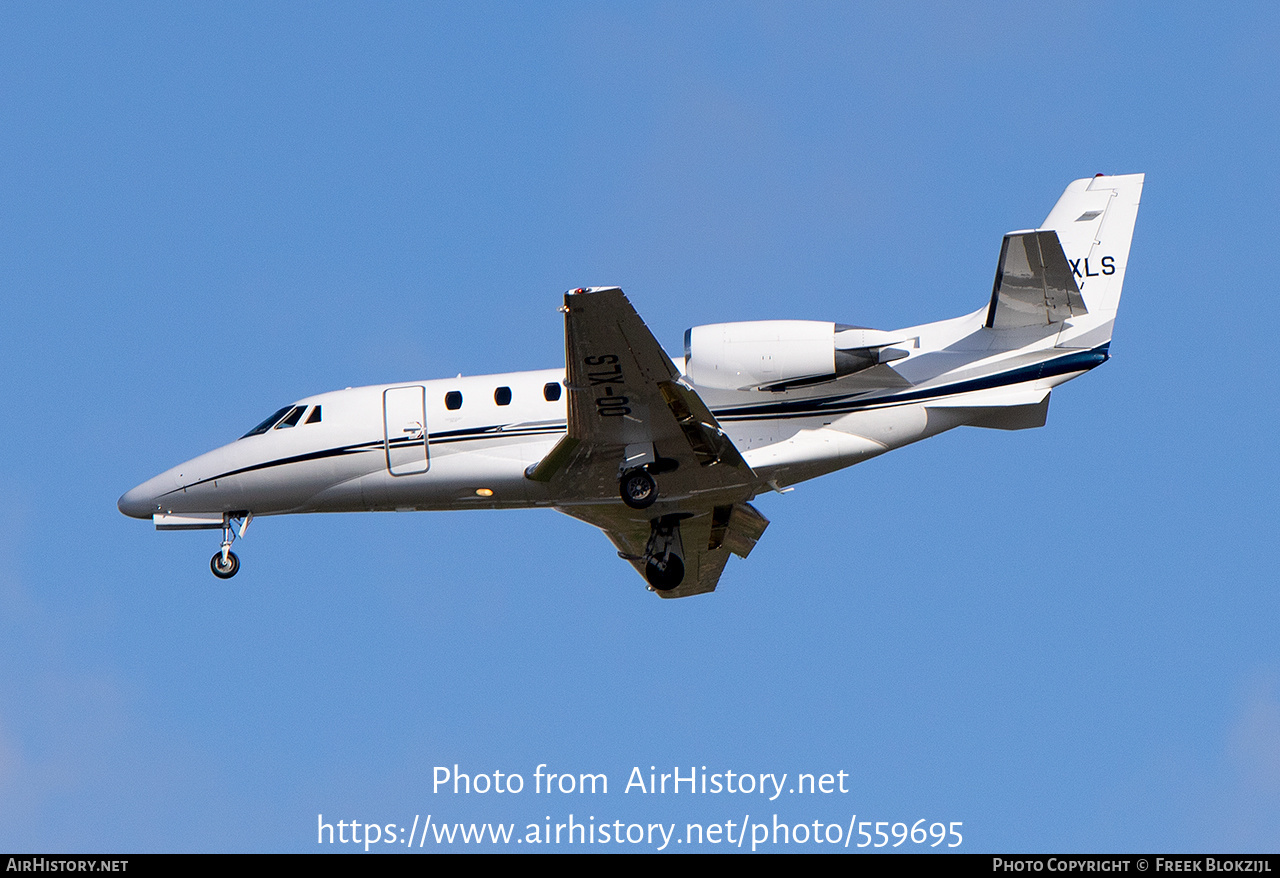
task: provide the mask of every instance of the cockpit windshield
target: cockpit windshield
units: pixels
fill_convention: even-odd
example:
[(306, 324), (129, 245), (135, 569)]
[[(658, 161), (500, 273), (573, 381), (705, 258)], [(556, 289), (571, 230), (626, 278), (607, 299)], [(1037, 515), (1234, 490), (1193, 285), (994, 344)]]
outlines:
[(240, 438), (248, 438), (248, 437), (265, 433), (285, 415), (293, 410), (294, 406), (287, 406), (277, 411)]
[(275, 429), (281, 429), (290, 428), (296, 426), (302, 415), (306, 411), (306, 406), (294, 406), (287, 415), (276, 424)]
[[(304, 404), (281, 408), (241, 438), (264, 434), (273, 428), (279, 430), (292, 428), (302, 423), (306, 425), (321, 423), (322, 419), (321, 406), (317, 405), (310, 407)], [(304, 414), (308, 415), (304, 422), (303, 418)]]

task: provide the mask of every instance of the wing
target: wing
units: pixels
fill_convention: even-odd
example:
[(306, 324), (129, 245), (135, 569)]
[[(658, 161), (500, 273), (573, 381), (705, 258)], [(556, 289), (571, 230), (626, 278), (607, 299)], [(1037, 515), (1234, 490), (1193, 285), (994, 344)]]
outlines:
[[(677, 598), (714, 591), (730, 554), (746, 558), (768, 525), (768, 520), (749, 504), (743, 502), (728, 506), (713, 507), (703, 512), (689, 513), (678, 522), (685, 571), (682, 583), (674, 588), (654, 591), (664, 598)], [(578, 506), (559, 510), (599, 527), (617, 548), (619, 556), (631, 562), (642, 577), (646, 577), (646, 554), (652, 534), (650, 521), (637, 521), (621, 513), (617, 507), (599, 506)]]
[[(680, 373), (618, 287), (575, 290), (564, 297), (568, 407), (566, 436), (529, 473), (530, 478), (548, 483), (558, 510), (603, 529), (622, 555), (643, 574), (661, 528), (667, 533), (667, 545), (682, 546), (684, 574), (678, 585), (658, 592), (670, 598), (714, 590), (730, 551), (746, 556), (768, 522), (746, 503), (757, 489), (757, 478), (696, 392), (682, 382)], [(652, 475), (657, 485), (657, 499), (643, 509), (624, 505), (619, 492), (619, 477), (638, 468)]]
[(565, 438), (530, 472), (530, 479), (548, 482), (565, 503), (595, 503), (617, 495), (618, 477), (624, 469), (645, 466), (660, 477), (661, 497), (668, 501), (699, 499), (703, 508), (747, 498), (756, 477), (698, 395), (681, 381), (680, 374), (619, 288), (597, 288), (566, 293), (565, 306), (568, 425)]

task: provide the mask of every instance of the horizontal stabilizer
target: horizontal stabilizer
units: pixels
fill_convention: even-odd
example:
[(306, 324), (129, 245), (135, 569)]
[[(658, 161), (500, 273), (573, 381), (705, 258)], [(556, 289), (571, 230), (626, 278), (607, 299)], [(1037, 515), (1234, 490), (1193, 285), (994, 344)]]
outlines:
[(1039, 428), (1046, 423), (1051, 390), (1045, 389), (1011, 390), (993, 388), (992, 390), (963, 395), (929, 404), (929, 410), (944, 410), (958, 419), (960, 423), (969, 426), (1008, 430)]
[(999, 329), (1053, 324), (1088, 313), (1056, 232), (1051, 230), (1009, 232), (1004, 238), (986, 322), (986, 327)]

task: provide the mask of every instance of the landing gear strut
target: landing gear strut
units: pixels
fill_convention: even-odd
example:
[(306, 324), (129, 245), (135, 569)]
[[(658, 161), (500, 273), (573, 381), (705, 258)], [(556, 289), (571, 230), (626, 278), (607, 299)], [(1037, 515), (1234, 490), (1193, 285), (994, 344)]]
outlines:
[(645, 577), (652, 588), (658, 591), (667, 591), (678, 587), (684, 579), (685, 569), (679, 526), (680, 517), (674, 516), (664, 516), (653, 520), (651, 535), (645, 550)]
[[(213, 574), (220, 579), (229, 579), (237, 574), (240, 566), (240, 562), (237, 555), (229, 549), (237, 536), (243, 537), (252, 518), (252, 513), (246, 512), (241, 514), (223, 513), (223, 538), (220, 549), (211, 559), (210, 567)], [(243, 521), (238, 528), (233, 528), (232, 522), (243, 517)]]

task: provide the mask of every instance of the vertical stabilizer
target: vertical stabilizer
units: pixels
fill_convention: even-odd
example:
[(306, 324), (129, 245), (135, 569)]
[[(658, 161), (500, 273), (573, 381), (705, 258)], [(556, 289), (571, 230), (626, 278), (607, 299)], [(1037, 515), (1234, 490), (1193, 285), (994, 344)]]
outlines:
[(1069, 185), (1040, 228), (1055, 231), (1089, 314), (1107, 322), (1114, 319), (1120, 296), (1144, 179), (1144, 174), (1110, 176), (1102, 175), (1075, 181)]

